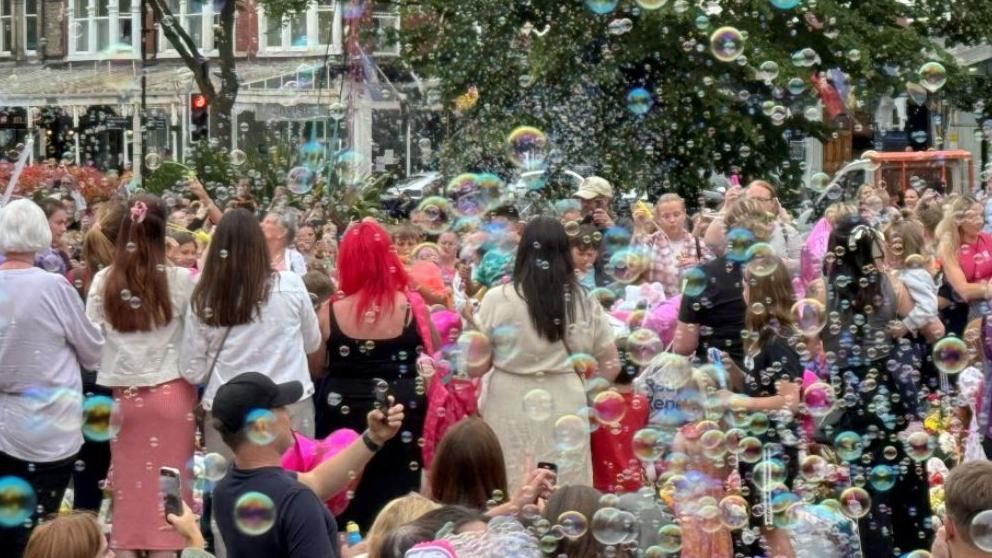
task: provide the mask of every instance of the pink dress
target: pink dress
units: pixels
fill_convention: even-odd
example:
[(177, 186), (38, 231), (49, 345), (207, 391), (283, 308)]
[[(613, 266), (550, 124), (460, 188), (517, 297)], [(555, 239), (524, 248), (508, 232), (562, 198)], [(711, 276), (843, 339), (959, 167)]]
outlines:
[(183, 380), (179, 379), (152, 387), (114, 388), (113, 393), (121, 416), (121, 430), (111, 441), (111, 470), (109, 479), (113, 492), (113, 517), (110, 545), (113, 550), (166, 550), (177, 551), (185, 548), (184, 538), (168, 526), (165, 520), (158, 488), (160, 467), (171, 467), (180, 471), (183, 497), (187, 503), (192, 502), (192, 459), (194, 448), (195, 422), (193, 411), (197, 399), (195, 387)]
[(967, 281), (971, 283), (983, 282), (992, 278), (992, 234), (985, 232), (981, 232), (973, 244), (962, 244), (958, 252), (959, 263)]

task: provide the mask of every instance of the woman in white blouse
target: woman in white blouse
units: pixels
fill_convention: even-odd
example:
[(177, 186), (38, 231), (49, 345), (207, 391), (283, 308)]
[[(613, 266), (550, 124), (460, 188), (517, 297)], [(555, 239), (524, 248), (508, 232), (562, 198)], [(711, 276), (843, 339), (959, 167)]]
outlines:
[[(87, 314), (93, 322), (102, 327), (107, 340), (97, 378), (97, 384), (113, 389), (122, 427), (111, 440), (112, 483), (114, 516), (146, 519), (114, 522), (110, 545), (119, 557), (135, 556), (146, 551), (152, 556), (170, 556), (185, 547), (183, 538), (170, 529), (159, 509), (160, 503), (158, 477), (161, 466), (183, 471), (193, 455), (195, 424), (192, 411), (196, 404), (195, 388), (181, 378), (179, 372), (178, 349), (194, 283), (189, 269), (171, 266), (166, 257), (166, 210), (161, 198), (141, 194), (129, 200), (129, 212), (121, 224), (112, 264), (94, 275), (87, 301)], [(191, 483), (184, 483), (186, 496), (191, 498)]]
[(72, 473), (77, 453), (83, 442), (81, 366), (92, 369), (98, 365), (103, 339), (100, 330), (85, 316), (82, 302), (71, 284), (62, 276), (34, 267), (35, 255), (51, 246), (52, 236), (44, 211), (30, 200), (17, 200), (0, 209), (0, 253), (4, 258), (0, 268), (0, 477), (5, 477), (6, 493), (12, 495), (21, 490), (28, 498), (24, 507), (5, 506), (6, 513), (12, 510), (23, 516), (17, 525), (0, 527), (0, 554), (20, 557), (35, 521), (57, 511)]
[[(289, 408), (295, 430), (312, 436), (314, 427), (311, 399), (314, 389), (308, 368), (307, 354), (320, 349), (322, 340), (317, 318), (308, 293), (300, 276), (290, 271), (273, 271), (265, 238), (257, 220), (250, 212), (238, 209), (226, 213), (213, 235), (203, 270), (193, 294), (181, 354), (181, 372), (190, 382), (207, 384), (201, 400), (205, 410), (210, 410), (214, 395), (219, 387), (238, 374), (250, 371), (266, 374), (278, 383), (296, 380), (304, 385), (303, 399)], [(208, 450), (227, 454), (229, 450), (209, 423), (205, 434)]]

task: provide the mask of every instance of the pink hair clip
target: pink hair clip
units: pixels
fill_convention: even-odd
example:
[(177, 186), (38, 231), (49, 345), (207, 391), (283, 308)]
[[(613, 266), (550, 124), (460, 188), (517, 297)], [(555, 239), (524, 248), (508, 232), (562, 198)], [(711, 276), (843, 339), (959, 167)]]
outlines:
[(138, 201), (131, 208), (131, 220), (135, 223), (139, 223), (143, 222), (147, 212), (147, 206), (144, 202)]

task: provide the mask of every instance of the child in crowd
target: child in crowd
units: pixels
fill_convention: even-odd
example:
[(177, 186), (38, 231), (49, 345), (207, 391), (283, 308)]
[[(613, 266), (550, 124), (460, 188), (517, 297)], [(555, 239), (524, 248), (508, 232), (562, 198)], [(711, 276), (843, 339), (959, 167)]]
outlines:
[(170, 230), (167, 237), (167, 258), (173, 264), (179, 267), (183, 267), (195, 270), (197, 268), (198, 250), (196, 239), (192, 233), (184, 231)]
[(931, 359), (932, 344), (944, 336), (945, 328), (939, 316), (938, 289), (933, 277), (929, 258), (925, 253), (924, 227), (912, 220), (902, 220), (891, 224), (884, 230), (886, 263), (892, 273), (905, 287), (913, 301), (913, 309), (902, 321), (895, 333), (902, 333), (905, 340), (897, 346), (896, 353), (903, 366), (897, 375), (908, 412), (914, 412), (918, 394), (915, 387), (921, 382), (931, 390), (937, 389), (937, 375)]
[(405, 265), (410, 263), (413, 250), (423, 240), (420, 231), (413, 226), (408, 224), (401, 224), (392, 229), (392, 241), (396, 248), (397, 254)]
[(569, 237), (572, 258), (578, 283), (590, 291), (601, 285), (597, 280), (594, 262), (598, 259), (602, 236), (594, 226), (589, 224), (579, 226), (577, 233)]
[(334, 285), (330, 278), (327, 274), (320, 271), (313, 270), (305, 273), (302, 277), (305, 286), (309, 294), (315, 309), (319, 309), (325, 302), (329, 300), (334, 291)]

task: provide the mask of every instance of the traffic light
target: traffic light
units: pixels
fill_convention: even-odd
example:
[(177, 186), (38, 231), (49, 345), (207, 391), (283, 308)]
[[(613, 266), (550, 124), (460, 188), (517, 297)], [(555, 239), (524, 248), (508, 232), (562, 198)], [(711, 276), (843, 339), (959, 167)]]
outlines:
[(197, 142), (209, 139), (209, 102), (205, 95), (198, 93), (189, 94), (190, 126), (189, 130), (191, 142)]

